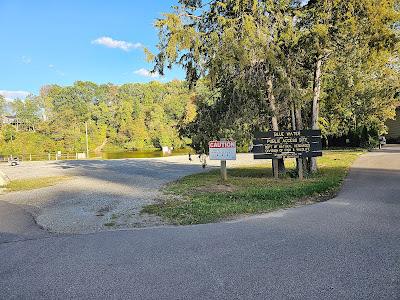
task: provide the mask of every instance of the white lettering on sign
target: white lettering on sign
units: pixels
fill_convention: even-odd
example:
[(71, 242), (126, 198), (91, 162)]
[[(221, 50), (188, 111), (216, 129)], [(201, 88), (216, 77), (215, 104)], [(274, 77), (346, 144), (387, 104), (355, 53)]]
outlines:
[(209, 156), (210, 160), (236, 160), (236, 142), (234, 141), (212, 141), (210, 142), (209, 143)]

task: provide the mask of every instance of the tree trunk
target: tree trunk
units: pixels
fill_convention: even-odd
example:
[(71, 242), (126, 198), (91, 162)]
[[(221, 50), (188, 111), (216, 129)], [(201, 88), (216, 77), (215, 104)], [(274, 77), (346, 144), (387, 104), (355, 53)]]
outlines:
[(269, 77), (267, 82), (268, 94), (268, 99), (270, 104), (270, 108), (272, 113), (272, 129), (275, 131), (279, 131), (279, 127), (278, 123), (277, 114), (276, 103), (275, 98), (273, 92), (273, 85), (272, 78)]
[(295, 113), (295, 106), (293, 102), (291, 105), (291, 120), (292, 130), (297, 130)]
[(303, 124), (301, 108), (300, 109), (297, 105), (295, 108), (296, 122), (296, 126), (297, 130), (303, 130), (304, 128)]
[[(321, 56), (317, 60), (315, 68), (314, 77), (313, 97), (312, 110), (312, 129), (314, 130), (318, 130), (319, 128), (318, 120), (319, 118), (319, 104), (321, 88), (322, 60)], [(313, 173), (317, 171), (317, 161), (316, 157), (312, 157), (310, 163), (310, 172)]]
[[(300, 107), (298, 106), (295, 107), (296, 122), (296, 126), (297, 130), (303, 130), (304, 128), (302, 116), (302, 112)], [(307, 158), (303, 158), (302, 161), (303, 166), (303, 170), (306, 172), (308, 169), (308, 162)]]
[[(301, 111), (294, 103), (291, 105), (291, 109), (292, 129), (295, 130), (303, 130), (303, 128)], [(296, 158), (296, 167), (300, 180), (302, 180), (304, 176), (304, 173), (307, 169), (307, 159), (305, 158), (299, 157), (301, 158)]]
[[(271, 123), (272, 121), (272, 127), (273, 131), (279, 131), (279, 127), (278, 123), (277, 112), (275, 97), (273, 93), (273, 82), (271, 77), (268, 77), (267, 83), (267, 87), (268, 99), (270, 104), (270, 108), (272, 113), (272, 118)], [(279, 174), (284, 174), (287, 172), (286, 171), (283, 159), (273, 159), (272, 164), (273, 162), (273, 167), (276, 163), (278, 164)]]

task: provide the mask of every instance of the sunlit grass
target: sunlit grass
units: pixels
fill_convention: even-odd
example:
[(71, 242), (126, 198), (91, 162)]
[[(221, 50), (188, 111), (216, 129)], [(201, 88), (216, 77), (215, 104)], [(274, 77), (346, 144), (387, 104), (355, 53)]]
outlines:
[[(349, 168), (354, 161), (362, 152), (358, 151), (326, 151), (324, 157), (318, 158), (319, 172), (301, 181), (290, 176), (277, 180), (272, 177), (272, 171), (270, 165), (265, 160), (261, 165), (228, 169), (228, 182), (222, 182), (218, 170), (188, 176), (167, 186), (164, 191), (168, 200), (161, 203), (145, 207), (143, 212), (159, 215), (174, 224), (194, 224), (214, 222), (229, 217), (245, 214), (261, 213), (292, 206), (301, 201), (318, 201), (332, 197), (337, 193)], [(295, 168), (294, 160), (289, 160), (286, 164), (288, 168)]]
[(30, 190), (42, 188), (52, 186), (69, 179), (71, 177), (63, 176), (52, 176), (50, 177), (33, 178), (21, 179), (13, 180), (5, 187), (7, 192), (12, 192)]

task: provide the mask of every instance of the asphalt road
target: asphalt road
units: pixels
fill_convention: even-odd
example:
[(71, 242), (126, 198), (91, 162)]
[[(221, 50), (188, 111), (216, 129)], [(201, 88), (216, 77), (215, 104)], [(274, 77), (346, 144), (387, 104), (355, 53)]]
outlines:
[(380, 152), (369, 153), (358, 160), (353, 167), (338, 197), (323, 203), (285, 210), (232, 222), (182, 227), (165, 227), (76, 235), (40, 235), (35, 230), (22, 236), (18, 231), (13, 239), (4, 240), (0, 247), (0, 299), (58, 299), (62, 298), (99, 299), (368, 299), (400, 299), (400, 146), (391, 146)]

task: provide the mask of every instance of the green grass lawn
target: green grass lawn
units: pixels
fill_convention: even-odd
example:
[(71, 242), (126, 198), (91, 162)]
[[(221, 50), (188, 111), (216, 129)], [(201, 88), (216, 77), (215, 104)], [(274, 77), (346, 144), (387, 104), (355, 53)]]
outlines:
[(7, 192), (12, 192), (30, 190), (42, 188), (52, 186), (70, 178), (71, 177), (63, 176), (52, 176), (50, 177), (33, 178), (23, 179), (13, 180), (5, 187)]
[[(354, 161), (363, 151), (325, 151), (323, 157), (318, 158), (319, 172), (301, 181), (290, 176), (277, 180), (272, 177), (270, 161), (266, 161), (262, 164), (256, 166), (228, 169), (228, 181), (223, 183), (220, 179), (219, 169), (206, 173), (191, 175), (166, 186), (164, 190), (166, 200), (157, 204), (145, 207), (142, 212), (146, 213), (155, 214), (164, 218), (172, 224), (197, 224), (213, 222), (240, 215), (269, 212), (281, 208), (286, 208), (301, 203), (311, 203), (328, 199), (334, 196), (338, 191), (349, 168)], [(287, 160), (286, 165), (288, 169), (295, 166), (294, 160)]]

